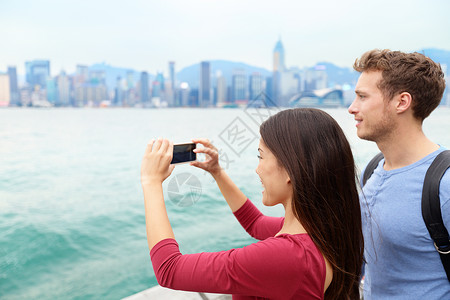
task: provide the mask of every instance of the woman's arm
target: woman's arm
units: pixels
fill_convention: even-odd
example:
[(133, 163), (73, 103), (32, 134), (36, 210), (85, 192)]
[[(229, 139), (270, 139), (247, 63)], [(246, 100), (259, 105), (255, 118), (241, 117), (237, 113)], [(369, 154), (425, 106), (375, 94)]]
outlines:
[(147, 237), (148, 243), (150, 251), (159, 241), (169, 238), (174, 238), (174, 234), (168, 218), (164, 201), (162, 183), (173, 171), (174, 166), (170, 164), (173, 154), (173, 143), (166, 140), (159, 139), (155, 142), (153, 139), (147, 146), (141, 166), (141, 180), (144, 196)]
[(197, 167), (198, 167), (207, 171), (212, 175), (216, 182), (220, 190), (228, 204), (233, 213), (243, 206), (247, 199), (247, 198), (244, 194), (236, 185), (227, 174), (220, 166), (218, 160), (218, 152), (216, 148), (212, 145), (208, 139), (193, 139), (192, 142), (202, 144), (204, 148), (193, 150), (197, 153), (202, 153), (206, 154), (207, 158), (206, 162), (195, 161), (190, 164)]
[[(325, 263), (320, 253), (308, 237), (302, 238), (280, 237), (282, 238), (272, 238), (241, 248), (218, 252), (206, 252), (182, 255), (175, 240), (167, 239), (160, 242), (150, 252), (154, 272), (159, 284), (164, 287), (180, 290), (215, 293), (236, 294), (250, 296), (256, 296), (273, 299), (322, 299), (325, 274)], [(298, 290), (305, 289), (309, 293), (304, 293)], [(314, 290), (316, 295), (312, 296)]]

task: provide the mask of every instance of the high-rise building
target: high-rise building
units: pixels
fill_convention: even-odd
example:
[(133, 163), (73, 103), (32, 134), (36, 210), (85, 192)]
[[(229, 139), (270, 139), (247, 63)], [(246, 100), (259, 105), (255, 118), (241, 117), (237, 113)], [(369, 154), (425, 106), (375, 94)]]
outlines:
[(272, 87), (272, 98), (274, 102), (279, 106), (281, 99), (280, 91), (281, 81), (281, 75), (285, 70), (285, 54), (283, 45), (280, 38), (276, 44), (273, 53), (273, 64)]
[(46, 91), (46, 97), (47, 101), (53, 105), (56, 105), (58, 101), (58, 94), (57, 83), (55, 79), (49, 77), (48, 79), (47, 77), (45, 89)]
[(75, 84), (79, 83), (83, 83), (87, 81), (88, 81), (89, 75), (89, 70), (88, 66), (82, 65), (77, 65), (76, 67)]
[(227, 103), (227, 86), (225, 77), (223, 76), (221, 72), (218, 72), (217, 74), (216, 87), (216, 105), (219, 106), (223, 106), (226, 101)]
[(199, 98), (199, 106), (205, 107), (211, 105), (210, 90), (211, 86), (210, 81), (210, 63), (205, 61), (202, 61), (200, 65), (200, 73), (199, 92), (198, 90)]
[(4, 106), (8, 106), (11, 100), (10, 87), (10, 79), (8, 74), (6, 73), (0, 73), (0, 107)]
[(328, 87), (328, 79), (326, 69), (327, 68), (323, 65), (316, 65), (316, 66), (312, 68), (305, 71), (304, 76), (304, 90), (307, 91), (311, 91), (320, 89), (324, 89)]
[(184, 107), (189, 106), (189, 101), (190, 91), (189, 86), (187, 82), (182, 82), (180, 85), (180, 93), (178, 94), (179, 98), (179, 101), (180, 105)]
[(32, 61), (28, 61), (25, 63), (26, 71), (26, 82), (32, 86), (38, 85), (41, 87), (45, 87), (47, 78), (50, 76), (50, 62), (47, 60), (34, 60)]
[(140, 79), (140, 100), (143, 104), (147, 104), (149, 101), (149, 80), (148, 73), (144, 71), (145, 72), (141, 72)]
[(64, 106), (68, 106), (71, 104), (70, 93), (71, 87), (69, 78), (63, 70), (57, 78), (58, 96), (58, 105)]
[(122, 83), (122, 79), (119, 75), (119, 77), (117, 77), (116, 84), (115, 92), (113, 104), (117, 106), (122, 106), (123, 104), (123, 90)]
[(162, 97), (162, 93), (164, 90), (164, 77), (162, 73), (160, 72), (158, 72), (155, 79), (152, 84), (152, 98), (160, 98)]
[(263, 91), (264, 87), (264, 80), (262, 74), (258, 72), (255, 72), (250, 75), (249, 82), (249, 99), (252, 100), (256, 99), (261, 93)]
[(276, 44), (274, 49), (273, 52), (273, 70), (274, 72), (278, 71), (281, 72), (285, 71), (286, 67), (285, 66), (285, 53), (283, 45), (280, 38)]
[(247, 100), (246, 97), (246, 86), (247, 88), (246, 79), (246, 75), (244, 70), (242, 69), (237, 69), (233, 71), (232, 80), (232, 102)]
[(134, 72), (130, 70), (126, 73), (127, 90), (134, 88)]
[(8, 66), (8, 73), (10, 84), (10, 105), (11, 105), (15, 106), (20, 105), (20, 95), (18, 87), (17, 78), (17, 74), (16, 67), (14, 67), (10, 66), (9, 68)]
[(175, 70), (175, 62), (171, 61), (169, 63), (169, 72), (171, 85), (171, 89), (174, 90), (175, 90), (176, 85)]
[(170, 60), (169, 65), (170, 87), (170, 90), (168, 100), (170, 106), (174, 106), (176, 107), (181, 105), (179, 99), (179, 97), (177, 97), (176, 80), (175, 75), (175, 62)]

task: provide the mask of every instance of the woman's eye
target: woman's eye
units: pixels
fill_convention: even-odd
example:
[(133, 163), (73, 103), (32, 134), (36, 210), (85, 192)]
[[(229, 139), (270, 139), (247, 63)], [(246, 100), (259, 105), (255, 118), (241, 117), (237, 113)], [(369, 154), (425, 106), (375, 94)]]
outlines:
[(257, 155), (258, 159), (262, 159), (263, 158), (259, 155)]

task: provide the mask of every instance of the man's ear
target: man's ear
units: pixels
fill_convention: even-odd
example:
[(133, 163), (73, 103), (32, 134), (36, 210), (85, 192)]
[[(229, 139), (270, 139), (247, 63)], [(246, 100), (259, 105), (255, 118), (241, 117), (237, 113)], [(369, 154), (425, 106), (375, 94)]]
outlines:
[(411, 107), (412, 103), (412, 97), (410, 93), (406, 92), (402, 92), (397, 97), (396, 109), (397, 113), (403, 113), (409, 109)]

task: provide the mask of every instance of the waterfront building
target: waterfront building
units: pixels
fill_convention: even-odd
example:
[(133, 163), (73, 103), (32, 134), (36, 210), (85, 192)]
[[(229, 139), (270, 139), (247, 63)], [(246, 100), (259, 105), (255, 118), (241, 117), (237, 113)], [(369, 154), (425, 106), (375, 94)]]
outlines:
[(280, 72), (279, 92), (278, 101), (277, 105), (284, 107), (288, 105), (289, 100), (292, 96), (297, 94), (301, 91), (299, 89), (300, 81), (300, 76), (296, 70), (285, 70), (284, 72)]
[(11, 100), (10, 85), (10, 81), (9, 74), (5, 73), (0, 73), (0, 107), (5, 106), (9, 106)]
[(328, 108), (333, 107), (344, 107), (344, 103), (343, 92), (341, 89), (331, 89), (327, 88), (327, 89), (316, 90), (312, 91), (305, 91), (298, 94), (292, 97), (289, 102), (289, 107), (324, 107)]
[(304, 89), (302, 90), (308, 91), (319, 90), (328, 88), (328, 78), (326, 70), (326, 66), (322, 65), (317, 65), (305, 71), (304, 76)]
[(118, 75), (116, 82), (115, 92), (114, 97), (113, 104), (116, 106), (122, 106), (123, 104), (123, 95), (122, 78), (119, 76)]
[[(58, 101), (58, 94), (57, 83), (55, 79), (53, 78), (47, 78), (46, 81), (45, 92), (46, 90), (46, 98), (48, 102), (52, 105), (56, 105)], [(34, 96), (35, 98), (36, 100), (36, 96)]]
[(276, 72), (284, 72), (286, 68), (285, 65), (285, 50), (280, 38), (277, 42), (274, 48), (273, 53), (273, 71)]
[(264, 90), (264, 79), (261, 73), (257, 72), (255, 72), (250, 75), (249, 82), (249, 99), (252, 100), (256, 99)]
[(155, 79), (152, 84), (152, 98), (156, 97), (159, 98), (162, 96), (162, 92), (164, 91), (164, 78), (162, 73), (160, 72), (158, 72)]
[(16, 67), (10, 66), (8, 68), (8, 73), (10, 85), (10, 105), (15, 106), (21, 105), (20, 100), (20, 95), (18, 87), (17, 74)]
[(220, 107), (222, 107), (227, 100), (227, 87), (226, 78), (223, 76), (221, 71), (217, 71), (216, 84), (216, 94), (215, 92), (216, 98), (216, 105)]
[(142, 73), (141, 71), (140, 82), (140, 100), (144, 105), (148, 103), (149, 101), (149, 77), (147, 72), (143, 71)]
[(210, 106), (211, 104), (210, 90), (211, 88), (210, 63), (205, 61), (202, 61), (200, 65), (200, 71), (199, 92), (199, 106), (204, 107)]
[(71, 105), (71, 86), (69, 77), (68, 77), (64, 71), (61, 71), (61, 72), (57, 78), (57, 90), (58, 96), (57, 105), (62, 106), (67, 106)]
[(127, 90), (129, 90), (133, 88), (134, 88), (135, 84), (134, 83), (134, 71), (129, 70), (128, 72), (127, 70), (126, 76), (126, 80)]
[(182, 82), (180, 85), (180, 91), (178, 94), (179, 99), (178, 101), (182, 107), (186, 107), (189, 106), (189, 99), (190, 93), (189, 84), (186, 82)]
[(50, 62), (47, 60), (35, 60), (31, 61), (27, 61), (25, 64), (26, 72), (26, 82), (32, 87), (36, 85), (38, 85), (41, 87), (45, 87), (47, 78), (50, 76)]
[(232, 101), (234, 104), (237, 100), (238, 101), (248, 100), (246, 96), (246, 86), (247, 88), (245, 70), (241, 69), (235, 69), (232, 76)]
[(275, 103), (275, 104), (279, 105), (279, 99), (281, 95), (280, 91), (281, 81), (281, 74), (286, 70), (285, 63), (285, 54), (284, 47), (282, 43), (280, 38), (276, 44), (273, 53), (273, 64), (272, 87), (272, 97)]
[(79, 65), (79, 63), (76, 67), (76, 77), (79, 81), (83, 83), (88, 80), (89, 76), (89, 70), (88, 66), (84, 65)]
[(171, 106), (177, 107), (181, 105), (181, 102), (179, 101), (179, 97), (177, 97), (176, 80), (175, 66), (175, 62), (173, 61), (169, 61), (169, 72), (170, 86), (168, 90), (170, 90), (170, 93), (168, 93), (167, 99), (170, 107)]
[(199, 90), (194, 88), (189, 91), (188, 104), (188, 106), (194, 107), (198, 107), (199, 105), (198, 100), (199, 102)]

